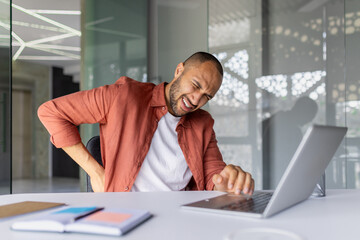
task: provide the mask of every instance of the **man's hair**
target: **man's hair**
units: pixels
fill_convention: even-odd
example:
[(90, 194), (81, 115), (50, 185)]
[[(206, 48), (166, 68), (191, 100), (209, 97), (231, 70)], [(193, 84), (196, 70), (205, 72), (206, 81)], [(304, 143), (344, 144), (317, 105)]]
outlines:
[(184, 61), (184, 66), (186, 66), (186, 64), (191, 65), (193, 65), (197, 63), (203, 63), (209, 61), (210, 61), (214, 64), (221, 76), (223, 76), (223, 69), (221, 64), (216, 57), (215, 58), (212, 54), (205, 52), (196, 52)]

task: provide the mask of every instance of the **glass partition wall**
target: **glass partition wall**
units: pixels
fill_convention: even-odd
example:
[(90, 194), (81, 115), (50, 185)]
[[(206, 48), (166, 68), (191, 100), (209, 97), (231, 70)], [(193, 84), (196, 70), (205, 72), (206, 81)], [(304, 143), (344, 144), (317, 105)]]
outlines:
[[(196, 51), (208, 51), (215, 55), (222, 63), (225, 71), (223, 85), (214, 99), (204, 107), (215, 117), (215, 130), (225, 162), (239, 165), (254, 175), (257, 189), (270, 189), (275, 187), (307, 128), (314, 123), (350, 127), (346, 138), (333, 159), (326, 172), (326, 183), (329, 188), (360, 188), (359, 133), (359, 77), (359, 59), (360, 3), (355, 0), (312, 1), (306, 0), (287, 1), (283, 0), (192, 0), (107, 1), (100, 4), (92, 0), (83, 0), (83, 44), (82, 89), (87, 89), (114, 82), (119, 76), (126, 75), (140, 81), (154, 82), (171, 81), (177, 64)], [(98, 134), (97, 126), (84, 126), (81, 131), (85, 142), (92, 136)]]
[[(326, 172), (326, 183), (329, 188), (360, 188), (360, 163), (359, 76), (360, 2), (356, 0), (334, 0), (322, 1), (300, 0), (289, 1), (283, 0), (163, 0), (107, 1), (82, 0), (82, 72), (81, 89), (88, 89), (113, 82), (123, 74), (140, 81), (154, 82), (171, 81), (176, 65), (195, 51), (210, 51), (222, 62), (225, 71), (223, 85), (215, 98), (205, 107), (215, 118), (215, 130), (225, 162), (239, 165), (254, 175), (257, 189), (272, 188), (276, 185), (305, 130), (313, 123), (344, 126), (349, 128), (346, 139), (336, 154)], [(0, 0), (0, 117), (0, 194), (11, 193), (11, 7), (11, 0)], [(97, 126), (83, 126), (81, 130), (84, 142), (98, 133)], [(36, 156), (45, 163), (49, 159), (41, 154)]]
[(11, 193), (11, 119), (11, 6), (11, 1), (0, 1), (0, 194), (7, 194)]
[(359, 154), (358, 130), (360, 121), (357, 117), (359, 109), (358, 96), (359, 46), (355, 43), (359, 41), (360, 1), (317, 1), (299, 0), (295, 1), (269, 0), (229, 0), (221, 1), (209, 0), (209, 51), (219, 58), (225, 68), (224, 81), (218, 94), (210, 104), (210, 111), (216, 120), (215, 129), (226, 162), (239, 164), (252, 173), (257, 183), (256, 187), (262, 189), (271, 189), (275, 188), (307, 128), (313, 124), (347, 126), (349, 130), (346, 139), (340, 147), (326, 171), (326, 185), (330, 188), (349, 188), (360, 187)]
[[(345, 34), (345, 67), (346, 85), (338, 85), (336, 91), (339, 92), (339, 88), (343, 89), (343, 93), (345, 90), (345, 95), (339, 96), (339, 99), (336, 105), (336, 110), (345, 109), (345, 114), (338, 116), (344, 121), (346, 121), (346, 125), (349, 129), (346, 141), (346, 155), (341, 157), (342, 161), (338, 161), (337, 165), (333, 164), (332, 171), (339, 173), (339, 178), (342, 177), (341, 186), (348, 188), (360, 188), (360, 76), (360, 44), (360, 1), (354, 0), (345, 0), (344, 4), (345, 6), (344, 27), (342, 30)], [(332, 25), (332, 29), (334, 32), (334, 25)]]
[[(82, 73), (80, 86), (81, 90), (87, 90), (107, 84), (113, 84), (120, 76), (127, 76), (140, 81), (147, 81), (147, 1), (140, 0), (126, 1), (123, 0), (119, 1), (106, 0), (102, 1), (90, 0), (84, 0), (82, 3), (82, 50), (82, 60), (81, 73)], [(81, 125), (81, 134), (84, 145), (93, 136), (99, 135), (99, 129), (97, 124), (91, 125)], [(85, 172), (81, 171), (81, 190), (86, 190), (85, 179)]]
[[(11, 86), (12, 92), (12, 139), (12, 146), (16, 146), (12, 150), (12, 193), (44, 192), (60, 192), (79, 191), (79, 182), (77, 176), (79, 172), (78, 167), (73, 161), (62, 156), (60, 151), (53, 150), (50, 145), (48, 133), (37, 116), (37, 109), (43, 103), (51, 99), (73, 91), (76, 71), (80, 72), (80, 48), (80, 18), (79, 14), (80, 0), (65, 0), (60, 2), (52, 0), (38, 0), (34, 1), (22, 0), (12, 0), (12, 82)], [(1, 3), (7, 0), (0, 0)]]

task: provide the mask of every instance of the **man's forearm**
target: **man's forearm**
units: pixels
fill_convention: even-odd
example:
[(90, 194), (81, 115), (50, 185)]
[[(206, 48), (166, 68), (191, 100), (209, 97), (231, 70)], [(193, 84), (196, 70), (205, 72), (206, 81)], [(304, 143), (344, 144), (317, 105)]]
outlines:
[(92, 178), (103, 177), (104, 172), (104, 168), (93, 158), (86, 148), (83, 143), (79, 143), (72, 146), (62, 148), (83, 170)]

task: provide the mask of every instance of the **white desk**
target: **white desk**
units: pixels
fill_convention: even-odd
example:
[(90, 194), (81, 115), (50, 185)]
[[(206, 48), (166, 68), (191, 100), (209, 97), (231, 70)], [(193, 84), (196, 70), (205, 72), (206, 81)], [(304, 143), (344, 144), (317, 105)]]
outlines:
[[(268, 219), (256, 219), (187, 211), (179, 208), (182, 204), (222, 194), (218, 192), (171, 192), (149, 193), (80, 193), (26, 194), (4, 195), (0, 196), (0, 205), (28, 200), (39, 201), (63, 202), (72, 205), (83, 206), (96, 205), (108, 207), (116, 207), (139, 208), (150, 210), (154, 217), (125, 235), (121, 239), (147, 240), (152, 239), (186, 240), (191, 239), (213, 239), (220, 240), (237, 229), (250, 228), (269, 227), (286, 230), (299, 234), (308, 240), (355, 239), (360, 239), (360, 190), (328, 190), (326, 198), (310, 199), (278, 214)], [(58, 233), (50, 233), (18, 232), (10, 230), (10, 224), (16, 220), (29, 218), (32, 216), (28, 215), (5, 221), (0, 221), (0, 239), (8, 240), (15, 239), (27, 240), (90, 239), (115, 239), (113, 237), (68, 233), (64, 234)]]

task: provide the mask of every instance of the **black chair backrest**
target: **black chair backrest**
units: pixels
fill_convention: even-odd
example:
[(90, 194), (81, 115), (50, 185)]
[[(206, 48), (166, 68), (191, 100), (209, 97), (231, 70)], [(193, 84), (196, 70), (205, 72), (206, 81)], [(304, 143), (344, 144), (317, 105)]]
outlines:
[[(89, 152), (98, 163), (102, 166), (103, 166), (102, 161), (100, 143), (100, 136), (94, 136), (87, 142), (86, 147)], [(91, 186), (90, 178), (88, 174), (86, 174), (87, 180), (87, 192), (93, 192), (93, 190)]]

